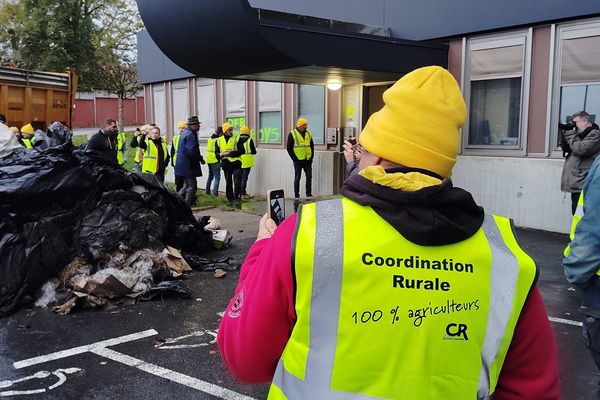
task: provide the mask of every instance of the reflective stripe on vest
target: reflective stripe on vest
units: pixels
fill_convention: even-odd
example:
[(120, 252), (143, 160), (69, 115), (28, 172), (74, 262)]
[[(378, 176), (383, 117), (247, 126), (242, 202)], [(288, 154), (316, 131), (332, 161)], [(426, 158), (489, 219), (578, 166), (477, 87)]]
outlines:
[(125, 150), (126, 136), (125, 132), (122, 132), (117, 135), (117, 160), (119, 165), (123, 165), (124, 163), (124, 154)]
[[(482, 228), (470, 238), (458, 244), (437, 247), (412, 245), (368, 207), (360, 206), (347, 199), (336, 199), (302, 206), (298, 214), (292, 254), (297, 285), (296, 298), (297, 321), (275, 373), (268, 399), (357, 399), (491, 399), (519, 316), (536, 275), (535, 264), (518, 246), (511, 230), (510, 221), (505, 218), (486, 215)], [(356, 263), (344, 264), (344, 259), (362, 252), (354, 242), (357, 238), (364, 238), (363, 247), (368, 248), (380, 238), (387, 238), (385, 247), (374, 247), (394, 261), (393, 255), (408, 254), (398, 250), (398, 243), (408, 244), (407, 249), (432, 258), (443, 256), (479, 261), (473, 268), (479, 268), (472, 276), (458, 270), (429, 271), (429, 267), (410, 267), (385, 264), (379, 266)], [(391, 282), (384, 279), (392, 274), (403, 273), (418, 277), (447, 279), (463, 289), (437, 293), (397, 288), (380, 290)], [(457, 309), (435, 315), (433, 310), (439, 311), (435, 301), (447, 297), (449, 301), (463, 304), (469, 294), (480, 296), (477, 310)], [(444, 333), (433, 329), (447, 324), (468, 323), (469, 340), (451, 337), (447, 327)], [(425, 315), (417, 326), (406, 311), (428, 305), (430, 315), (419, 308)], [(382, 298), (400, 304), (395, 308), (382, 308), (375, 317)], [(472, 282), (482, 278), (489, 283), (489, 287), (474, 286)], [(361, 226), (344, 226), (347, 220), (368, 222)], [(348, 328), (338, 335), (338, 327), (351, 327), (358, 335), (348, 334)], [(400, 355), (396, 360), (385, 357), (390, 351)], [(369, 311), (367, 322), (361, 322), (365, 311)], [(389, 295), (389, 289), (398, 293), (398, 298)], [(363, 341), (373, 346), (357, 346)], [(351, 316), (353, 310), (361, 316)]]
[(172, 155), (173, 161), (172, 165), (176, 165), (178, 148), (179, 144), (179, 141), (181, 137), (181, 133), (177, 133), (179, 134), (174, 135), (172, 140), (173, 150), (174, 150)]
[[(142, 173), (149, 173), (153, 174), (157, 173), (158, 165), (157, 159), (159, 154), (158, 153), (158, 148), (152, 140), (148, 140), (146, 143), (147, 147), (144, 152), (142, 166)], [(165, 169), (164, 173), (166, 174), (167, 168), (166, 160), (168, 156), (167, 147), (164, 141), (162, 141), (161, 146), (163, 150), (163, 153)]]
[[(230, 151), (236, 151), (237, 149), (237, 139), (233, 136), (232, 135), (228, 141), (226, 141), (225, 136), (221, 136), (218, 138), (219, 148), (221, 153), (227, 150)], [(221, 157), (222, 159), (226, 159), (230, 161), (230, 162), (241, 161), (241, 157), (237, 156), (239, 157)]]
[(206, 158), (206, 162), (209, 164), (213, 164), (218, 162), (218, 160), (215, 153), (215, 145), (218, 139), (219, 138), (209, 138), (207, 142)]
[(248, 138), (243, 144), (245, 152), (241, 157), (242, 164), (242, 168), (250, 168), (255, 165), (254, 162), (254, 156), (251, 152), (251, 148), (250, 143), (252, 139)]
[(307, 160), (311, 158), (312, 154), (310, 145), (311, 137), (311, 133), (306, 129), (304, 137), (297, 129), (291, 130), (292, 137), (294, 141), (294, 152), (296, 156), (299, 160)]

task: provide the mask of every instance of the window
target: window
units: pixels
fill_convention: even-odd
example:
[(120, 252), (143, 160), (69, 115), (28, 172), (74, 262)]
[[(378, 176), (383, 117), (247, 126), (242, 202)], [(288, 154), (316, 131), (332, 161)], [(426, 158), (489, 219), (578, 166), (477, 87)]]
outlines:
[[(173, 124), (170, 134), (173, 135), (177, 134), (180, 131), (177, 124), (179, 120), (186, 121), (189, 116), (189, 105), (188, 84), (187, 79), (186, 81), (174, 82), (172, 84), (172, 96), (173, 118)], [(162, 135), (166, 136), (168, 132), (163, 132)]]
[(564, 25), (557, 30), (557, 37), (555, 51), (555, 84), (554, 88), (558, 98), (558, 104), (553, 109), (550, 128), (554, 145), (554, 150), (558, 150), (559, 137), (556, 127), (559, 122), (567, 122), (574, 113), (581, 111), (589, 113), (592, 121), (597, 123), (600, 118), (600, 67), (600, 21), (596, 20)]
[(259, 133), (258, 142), (268, 144), (282, 144), (282, 138), (281, 97), (282, 86), (280, 83), (262, 82), (258, 82), (258, 100), (259, 122)]
[(149, 123), (155, 123), (164, 133), (167, 127), (166, 104), (166, 100), (165, 89), (164, 84), (160, 84), (152, 87), (153, 97), (153, 110), (154, 120)]
[(215, 132), (216, 128), (215, 107), (215, 86), (213, 80), (197, 80), (196, 95), (197, 93), (197, 116), (202, 123), (201, 125), (199, 134), (200, 138), (209, 138), (211, 134)]
[(530, 33), (524, 32), (505, 35), (469, 39), (467, 47), (467, 53), (465, 83), (465, 92), (469, 113), (469, 118), (464, 130), (465, 144), (466, 148), (475, 148), (522, 149), (526, 130), (526, 101), (528, 94), (528, 71), (530, 50), (527, 45)]
[(300, 84), (298, 87), (298, 95), (297, 99), (298, 111), (298, 117), (305, 117), (308, 121), (308, 130), (311, 132), (313, 140), (315, 144), (324, 144), (325, 102), (325, 89), (323, 86), (311, 85), (306, 85)]
[(225, 83), (225, 96), (226, 120), (233, 125), (233, 131), (234, 135), (239, 136), (239, 131), (241, 126), (246, 124), (246, 120), (245, 116), (246, 112), (246, 81), (226, 80)]

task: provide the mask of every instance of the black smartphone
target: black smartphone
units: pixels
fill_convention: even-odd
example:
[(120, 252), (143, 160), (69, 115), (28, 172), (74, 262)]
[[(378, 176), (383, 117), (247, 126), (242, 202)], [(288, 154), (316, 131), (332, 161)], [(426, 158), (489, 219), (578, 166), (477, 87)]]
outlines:
[(284, 191), (281, 189), (277, 190), (270, 190), (267, 192), (268, 212), (270, 218), (274, 220), (277, 225), (281, 224), (285, 218), (285, 206)]
[(352, 137), (351, 137), (347, 139), (346, 140), (353, 146), (355, 146), (357, 143), (356, 138)]

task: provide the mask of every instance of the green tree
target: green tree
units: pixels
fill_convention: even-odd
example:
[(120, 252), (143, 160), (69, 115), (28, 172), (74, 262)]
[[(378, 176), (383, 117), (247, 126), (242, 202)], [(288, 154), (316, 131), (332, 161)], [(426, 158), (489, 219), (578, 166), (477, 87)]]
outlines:
[(142, 25), (134, 0), (2, 0), (0, 4), (0, 57), (20, 62), (25, 68), (61, 72), (69, 68), (73, 69), (80, 75), (79, 86), (83, 89), (106, 88), (98, 87), (103, 80), (99, 78), (100, 71), (98, 65), (113, 62), (123, 62), (127, 65), (135, 61), (135, 33), (141, 29)]
[(23, 63), (21, 62), (20, 49), (21, 45), (20, 40), (20, 31), (23, 24), (25, 15), (23, 5), (20, 1), (14, 0), (4, 0), (0, 8), (0, 64), (8, 66), (19, 66)]

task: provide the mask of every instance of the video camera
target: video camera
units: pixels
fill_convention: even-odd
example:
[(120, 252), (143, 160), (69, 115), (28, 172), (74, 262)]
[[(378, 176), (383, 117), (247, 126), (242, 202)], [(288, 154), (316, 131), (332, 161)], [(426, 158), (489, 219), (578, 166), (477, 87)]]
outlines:
[(565, 124), (561, 123), (558, 124), (559, 128), (559, 130), (564, 131), (568, 131), (572, 130), (576, 128), (576, 124), (572, 123), (573, 122), (569, 122)]
[(563, 157), (567, 157), (570, 155), (571, 151), (570, 145), (569, 145), (564, 136), (564, 132), (570, 131), (576, 128), (576, 126), (573, 122), (569, 122), (565, 124), (559, 122), (558, 127), (559, 125), (559, 147), (561, 148), (563, 155)]

